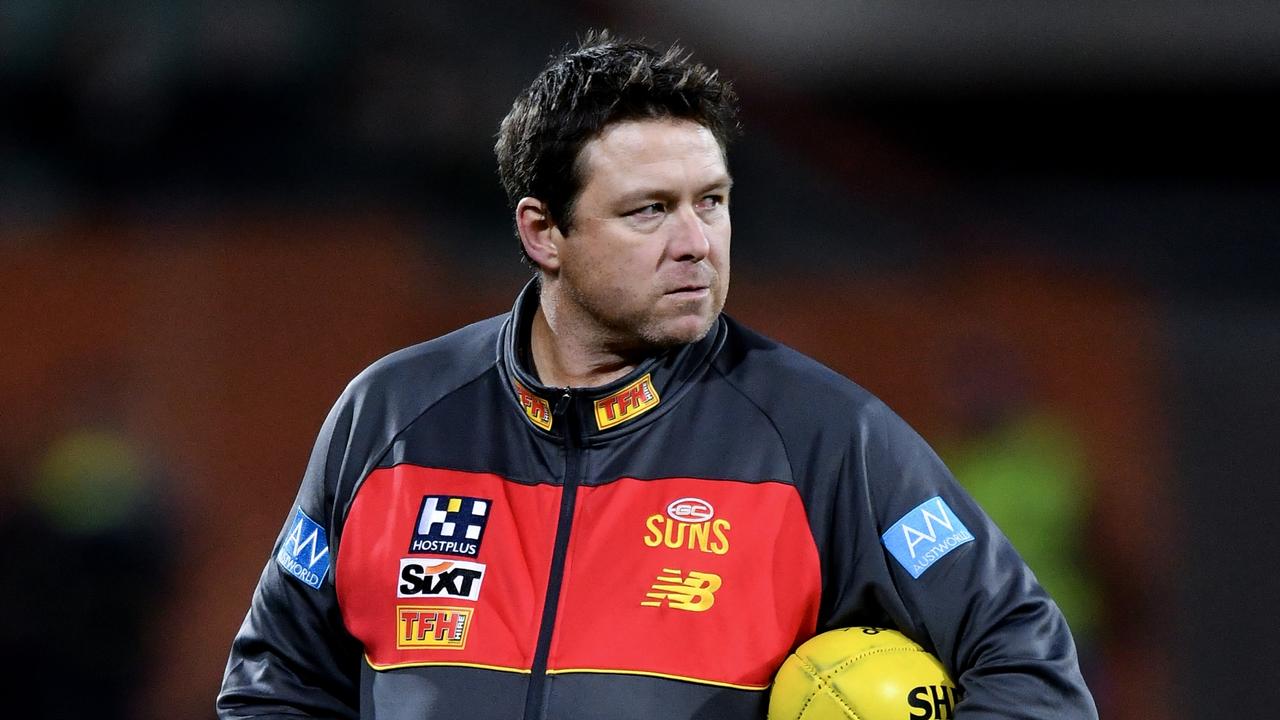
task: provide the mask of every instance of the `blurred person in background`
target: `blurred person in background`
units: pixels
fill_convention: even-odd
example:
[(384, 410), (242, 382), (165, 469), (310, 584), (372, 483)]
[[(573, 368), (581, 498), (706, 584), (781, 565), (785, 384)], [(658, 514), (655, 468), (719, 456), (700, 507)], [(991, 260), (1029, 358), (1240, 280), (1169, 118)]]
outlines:
[[(1162, 532), (1149, 517), (1137, 522), (1116, 495), (1116, 484), (1138, 486), (1142, 479), (1118, 474), (1097, 456), (1098, 411), (1087, 403), (1049, 397), (1050, 373), (1076, 372), (1058, 356), (1038, 359), (1026, 340), (988, 326), (968, 327), (944, 338), (946, 393), (954, 430), (938, 444), (939, 453), (961, 483), (987, 511), (1017, 549), (1067, 618), (1076, 640), (1083, 672), (1104, 717), (1158, 717), (1172, 713), (1166, 666), (1167, 656), (1155, 643), (1168, 623), (1161, 619), (1168, 595), (1163, 557), (1134, 557), (1134, 550), (1125, 546), (1123, 537), (1137, 524), (1147, 532)], [(1141, 500), (1159, 508), (1162, 496), (1145, 491)], [(1124, 397), (1125, 390), (1106, 384), (1106, 393)], [(1080, 418), (1087, 417), (1096, 424), (1090, 429)]]
[(939, 443), (940, 454), (958, 479), (1009, 538), (1067, 617), (1083, 661), (1092, 658), (1100, 619), (1099, 583), (1086, 546), (1090, 533), (1093, 496), (1083, 444), (1069, 421), (1042, 402), (1035, 392), (1023, 358), (1010, 343), (984, 333), (972, 333), (956, 340), (948, 360), (950, 381), (948, 393), (958, 425), (957, 436)]
[(139, 696), (153, 659), (148, 639), (168, 592), (177, 539), (144, 451), (127, 433), (109, 422), (91, 421), (68, 426), (48, 444), (30, 472), (15, 481), (18, 490), (9, 508), (0, 507), (0, 618), (0, 650), (10, 661), (4, 673), (6, 716), (26, 718), (120, 720), (137, 717)]
[(300, 487), (232, 648), (217, 706), (221, 717), (536, 718), (765, 717), (768, 683), (791, 648), (820, 631), (856, 625), (896, 626), (937, 654), (965, 691), (957, 717), (1094, 718), (1097, 713), (1079, 672), (1073, 641), (1063, 617), (1014, 550), (915, 432), (866, 390), (721, 314), (729, 285), (730, 189), (726, 147), (737, 131), (735, 95), (725, 80), (682, 54), (592, 34), (577, 48), (554, 58), (516, 102), (501, 127), (496, 153), (524, 255), (537, 272), (508, 313), (383, 358), (351, 382), (325, 421)]

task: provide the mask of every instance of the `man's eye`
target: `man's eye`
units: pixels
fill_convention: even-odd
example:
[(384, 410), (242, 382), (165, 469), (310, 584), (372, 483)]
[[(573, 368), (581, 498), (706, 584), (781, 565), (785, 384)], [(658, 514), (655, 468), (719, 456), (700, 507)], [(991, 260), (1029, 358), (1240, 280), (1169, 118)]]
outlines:
[(653, 203), (634, 210), (629, 214), (639, 217), (656, 217), (665, 212), (665, 206), (661, 203)]
[(707, 210), (716, 208), (724, 204), (725, 198), (721, 195), (706, 195), (699, 201), (699, 205), (702, 209)]

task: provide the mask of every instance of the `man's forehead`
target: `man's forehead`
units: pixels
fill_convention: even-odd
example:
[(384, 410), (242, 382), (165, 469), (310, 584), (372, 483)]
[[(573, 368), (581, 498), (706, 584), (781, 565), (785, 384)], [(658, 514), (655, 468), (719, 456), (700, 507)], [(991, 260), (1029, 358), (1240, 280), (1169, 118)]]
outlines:
[(702, 181), (728, 178), (722, 149), (709, 128), (689, 120), (665, 118), (620, 121), (609, 125), (583, 147), (581, 159), (583, 163), (584, 179), (608, 177), (617, 181), (641, 181), (641, 176), (678, 170), (682, 173), (694, 174)]

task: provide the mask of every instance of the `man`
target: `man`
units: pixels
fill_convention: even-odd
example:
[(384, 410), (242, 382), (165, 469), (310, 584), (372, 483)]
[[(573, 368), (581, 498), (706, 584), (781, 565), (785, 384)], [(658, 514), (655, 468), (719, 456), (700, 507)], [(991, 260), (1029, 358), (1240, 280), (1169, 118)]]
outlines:
[(1063, 618), (1006, 541), (952, 479), (923, 441), (881, 403), (850, 381), (720, 315), (729, 282), (730, 180), (724, 148), (736, 127), (734, 93), (716, 74), (671, 53), (593, 35), (577, 50), (555, 59), (520, 97), (502, 125), (496, 152), (525, 256), (538, 270), (509, 313), (391, 355), (366, 370), (348, 387), (323, 426), (299, 493), (234, 644), (218, 704), (222, 717), (505, 718), (764, 718), (770, 678), (793, 646), (822, 630), (865, 623), (899, 627), (938, 655), (966, 690), (960, 717), (1095, 717)]

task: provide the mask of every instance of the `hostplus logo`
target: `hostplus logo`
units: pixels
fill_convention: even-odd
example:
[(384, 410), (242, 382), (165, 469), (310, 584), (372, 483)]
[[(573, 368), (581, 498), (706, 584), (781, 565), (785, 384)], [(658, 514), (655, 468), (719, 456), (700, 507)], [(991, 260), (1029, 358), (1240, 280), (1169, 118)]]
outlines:
[(424, 496), (415, 527), (414, 535), (409, 549), (410, 553), (436, 553), (477, 557), (492, 505), (490, 499), (454, 496)]

